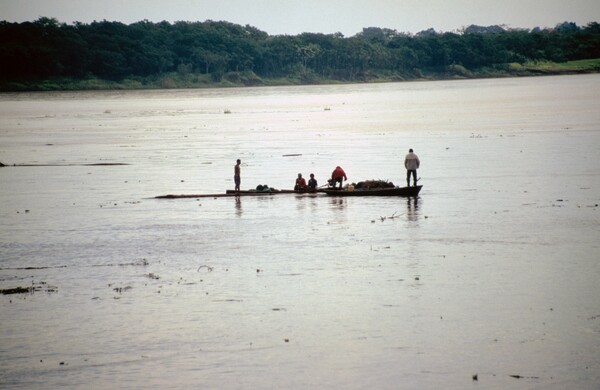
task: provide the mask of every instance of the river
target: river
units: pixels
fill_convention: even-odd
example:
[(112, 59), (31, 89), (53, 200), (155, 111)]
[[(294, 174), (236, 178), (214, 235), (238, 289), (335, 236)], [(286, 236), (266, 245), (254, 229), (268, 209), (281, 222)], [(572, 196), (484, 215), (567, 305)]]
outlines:
[[(0, 174), (0, 289), (33, 288), (33, 293), (0, 295), (0, 387), (12, 389), (98, 388), (315, 389), (458, 389), (482, 387), (488, 389), (598, 389), (600, 374), (600, 74), (544, 77), (348, 85), (191, 90), (19, 93), (0, 94)], [(322, 185), (336, 165), (344, 167), (350, 183), (373, 178), (405, 185), (404, 156), (411, 147), (421, 158), (419, 198), (334, 198), (323, 195), (280, 195), (267, 197), (155, 199), (158, 194), (218, 194), (232, 188), (235, 159), (242, 159), (242, 189), (264, 184), (280, 189), (292, 188), (297, 173), (314, 174)]]

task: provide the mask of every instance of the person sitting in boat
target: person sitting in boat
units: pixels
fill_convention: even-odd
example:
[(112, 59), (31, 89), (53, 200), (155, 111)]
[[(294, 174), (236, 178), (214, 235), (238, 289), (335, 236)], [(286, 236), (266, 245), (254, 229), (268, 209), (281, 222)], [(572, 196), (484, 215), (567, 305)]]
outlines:
[(314, 175), (312, 172), (310, 175), (310, 178), (308, 182), (308, 188), (313, 191), (317, 189), (318, 184), (316, 178), (315, 180)]
[(336, 188), (336, 184), (339, 183), (340, 185), (340, 189), (342, 188), (343, 182), (343, 181), (348, 179), (347, 178), (345, 171), (339, 166), (338, 165), (332, 173), (330, 183), (333, 188)]
[(303, 191), (307, 188), (307, 184), (301, 173), (298, 173), (298, 178), (297, 176), (296, 182), (294, 188), (295, 191)]

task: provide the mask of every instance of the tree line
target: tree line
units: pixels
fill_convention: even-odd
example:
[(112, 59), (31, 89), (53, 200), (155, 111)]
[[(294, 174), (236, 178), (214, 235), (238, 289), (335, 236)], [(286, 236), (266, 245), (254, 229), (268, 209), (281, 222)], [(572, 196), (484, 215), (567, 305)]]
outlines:
[(52, 18), (43, 17), (33, 22), (16, 23), (0, 22), (0, 82), (27, 82), (61, 78), (81, 79), (96, 78), (105, 80), (142, 79), (168, 73), (209, 75), (213, 81), (242, 74), (248, 83), (260, 83), (260, 79), (294, 78), (305, 84), (322, 80), (365, 81), (382, 76), (397, 80), (423, 77), (424, 73), (440, 73), (459, 70), (496, 69), (515, 63), (521, 64), (532, 61), (562, 62), (575, 60), (600, 58), (600, 25), (594, 22), (582, 27), (566, 22), (551, 29), (507, 29), (497, 26), (483, 27), (471, 26), (459, 32), (440, 33), (430, 29), (414, 35), (384, 28), (370, 27), (351, 37), (345, 37), (340, 33), (331, 34), (305, 33), (293, 36), (269, 34), (249, 25), (244, 26), (222, 21), (155, 23), (146, 20), (127, 25), (119, 22), (100, 21), (87, 24), (82, 23), (64, 24)]

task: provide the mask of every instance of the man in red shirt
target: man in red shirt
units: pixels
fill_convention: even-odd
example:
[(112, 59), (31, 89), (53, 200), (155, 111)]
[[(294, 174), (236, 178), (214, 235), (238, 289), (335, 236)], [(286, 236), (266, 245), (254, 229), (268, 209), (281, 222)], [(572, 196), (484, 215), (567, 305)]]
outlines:
[(298, 173), (298, 177), (297, 177), (294, 189), (296, 191), (303, 191), (306, 189), (307, 185), (305, 179), (303, 178), (301, 173)]
[(338, 165), (332, 173), (331, 179), (331, 183), (334, 189), (336, 187), (336, 183), (340, 182), (340, 190), (342, 187), (343, 181), (348, 179), (343, 169), (339, 166)]

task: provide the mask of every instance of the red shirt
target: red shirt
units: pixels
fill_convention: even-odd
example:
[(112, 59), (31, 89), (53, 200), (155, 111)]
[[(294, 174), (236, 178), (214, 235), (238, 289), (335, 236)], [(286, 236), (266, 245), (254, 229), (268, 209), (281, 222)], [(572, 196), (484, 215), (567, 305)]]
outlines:
[(305, 188), (307, 186), (306, 182), (304, 178), (297, 178), (296, 181), (296, 187), (299, 188)]
[(345, 180), (347, 180), (346, 174), (342, 168), (338, 166), (332, 173), (332, 179), (335, 180), (341, 178), (342, 178)]

